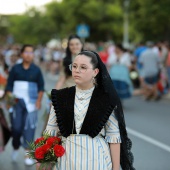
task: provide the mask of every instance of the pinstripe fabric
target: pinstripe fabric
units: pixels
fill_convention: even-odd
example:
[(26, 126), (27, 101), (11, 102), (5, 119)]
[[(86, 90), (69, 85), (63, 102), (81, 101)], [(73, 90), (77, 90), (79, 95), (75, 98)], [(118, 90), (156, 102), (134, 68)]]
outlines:
[[(79, 134), (81, 127), (85, 117), (94, 88), (92, 88), (88, 90), (81, 90), (77, 88), (76, 89), (76, 93), (74, 109), (76, 129), (77, 135), (67, 137), (67, 138), (62, 137), (63, 143), (63, 145), (66, 151), (65, 155), (59, 159), (58, 166), (58, 170), (112, 170), (112, 165), (109, 146), (108, 143), (121, 143), (120, 135), (119, 130), (118, 123), (115, 117), (114, 113), (111, 114), (105, 126), (101, 131), (99, 135), (94, 138), (92, 138), (87, 135), (85, 135)], [(53, 136), (57, 135), (59, 131), (59, 129), (56, 122), (56, 117), (55, 112), (53, 107), (52, 106), (50, 113), (49, 119), (45, 132), (47, 132)], [(83, 101), (78, 99), (83, 98)], [(104, 138), (100, 136), (105, 136), (105, 138)]]

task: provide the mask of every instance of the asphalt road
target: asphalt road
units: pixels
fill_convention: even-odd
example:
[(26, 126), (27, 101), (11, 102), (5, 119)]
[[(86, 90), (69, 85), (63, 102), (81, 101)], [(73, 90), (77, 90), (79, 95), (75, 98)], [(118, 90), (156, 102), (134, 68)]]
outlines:
[(125, 112), (126, 123), (129, 135), (133, 143), (132, 150), (134, 154), (134, 165), (137, 170), (170, 170), (170, 101), (164, 100), (156, 102), (152, 101), (148, 102), (144, 101), (141, 97), (134, 97), (131, 99), (126, 101), (124, 110)]
[[(124, 102), (124, 112), (129, 136), (133, 143), (132, 149), (134, 156), (134, 165), (137, 170), (170, 170), (170, 100), (163, 100), (155, 102), (153, 101), (148, 102), (144, 101), (141, 97), (134, 97)], [(6, 151), (0, 154), (0, 170), (35, 170), (35, 166), (29, 167), (24, 165), (24, 150), (20, 147), (20, 154), (18, 158), (18, 163), (12, 163), (11, 160), (11, 151), (12, 153), (11, 140), (6, 147)], [(39, 119), (38, 126), (35, 137), (39, 137), (42, 131), (44, 124), (44, 120), (43, 116), (45, 107), (46, 100), (44, 96), (42, 108), (39, 114)], [(57, 77), (55, 79), (48, 75), (45, 75), (46, 85), (46, 90), (52, 89), (55, 85)]]

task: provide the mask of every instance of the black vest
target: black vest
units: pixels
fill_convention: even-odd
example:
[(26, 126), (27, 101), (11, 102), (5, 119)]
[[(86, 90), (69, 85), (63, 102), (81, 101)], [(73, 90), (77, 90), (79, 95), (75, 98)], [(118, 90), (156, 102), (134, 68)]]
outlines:
[[(96, 87), (93, 92), (89, 105), (82, 127), (80, 131), (80, 134), (86, 134), (92, 137), (93, 138), (99, 134), (99, 133), (105, 125), (114, 108), (110, 103), (109, 97), (107, 93), (104, 92), (100, 89)], [(65, 137), (67, 137), (71, 134), (76, 134), (74, 116), (74, 110), (75, 90), (75, 86), (72, 87), (59, 90), (53, 89), (51, 93), (52, 100), (52, 104), (54, 107), (55, 112), (57, 117), (57, 121), (61, 135)]]

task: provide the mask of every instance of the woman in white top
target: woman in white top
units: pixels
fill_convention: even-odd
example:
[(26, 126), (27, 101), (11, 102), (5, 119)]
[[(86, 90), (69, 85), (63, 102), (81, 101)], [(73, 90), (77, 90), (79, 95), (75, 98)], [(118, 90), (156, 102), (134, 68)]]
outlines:
[(133, 90), (133, 86), (130, 78), (130, 74), (129, 70), (131, 67), (131, 62), (130, 55), (124, 51), (124, 49), (121, 44), (117, 44), (115, 48), (115, 54), (112, 54), (109, 58), (108, 60), (109, 72), (115, 88), (118, 94), (121, 99), (121, 100), (126, 99), (130, 97), (131, 97)]
[(120, 163), (123, 170), (134, 170), (132, 165), (133, 157), (130, 151), (131, 146), (131, 142), (127, 135), (121, 103), (113, 87), (112, 82), (105, 66), (97, 53), (89, 51), (83, 51), (77, 55), (73, 62), (69, 67), (72, 72), (72, 76), (76, 84), (76, 86), (60, 90), (52, 89), (52, 105), (48, 123), (45, 132), (46, 132), (53, 136), (61, 136), (66, 153), (60, 159), (56, 166), (60, 170), (120, 170)]
[(66, 55), (64, 59), (63, 60), (60, 73), (59, 78), (59, 80), (58, 80), (56, 85), (56, 89), (61, 89), (66, 87), (70, 87), (74, 85), (75, 85), (74, 81), (71, 75), (71, 71), (69, 70), (68, 65), (71, 64), (77, 54), (81, 52), (83, 48), (83, 45), (79, 36), (75, 35), (70, 35), (68, 39), (68, 41), (66, 51)]

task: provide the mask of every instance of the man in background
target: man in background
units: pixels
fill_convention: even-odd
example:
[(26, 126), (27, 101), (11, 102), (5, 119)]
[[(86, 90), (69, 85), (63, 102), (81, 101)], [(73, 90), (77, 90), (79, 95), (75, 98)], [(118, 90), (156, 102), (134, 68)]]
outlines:
[(146, 100), (150, 100), (148, 99), (153, 98), (156, 100), (159, 98), (157, 86), (157, 82), (159, 81), (159, 77), (160, 63), (160, 59), (158, 55), (153, 51), (152, 46), (153, 48), (153, 43), (151, 42), (147, 42), (148, 49), (147, 49), (142, 53), (140, 58), (139, 61), (142, 65), (142, 76), (144, 80), (144, 95)]
[(16, 104), (10, 109), (12, 137), (12, 147), (13, 145), (12, 161), (17, 161), (18, 150), (21, 144), (20, 140), (22, 136), (23, 140), (22, 145), (24, 147), (25, 151), (25, 163), (26, 165), (30, 165), (34, 164), (34, 161), (27, 156), (26, 153), (28, 150), (28, 143), (26, 142), (30, 142), (34, 140), (34, 135), (36, 127), (37, 121), (37, 113), (41, 106), (41, 102), (43, 94), (44, 88), (44, 82), (42, 74), (40, 69), (34, 64), (33, 63), (34, 53), (34, 49), (32, 45), (26, 44), (28, 45), (23, 45), (22, 49), (21, 50), (21, 55), (23, 60), (22, 63), (14, 65), (9, 74), (9, 76), (7, 82), (6, 91), (7, 95), (13, 94), (17, 99), (18, 99)]

